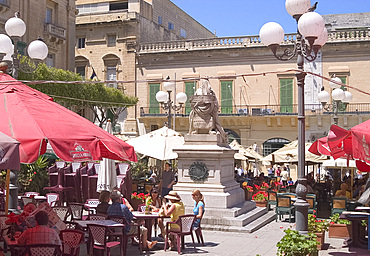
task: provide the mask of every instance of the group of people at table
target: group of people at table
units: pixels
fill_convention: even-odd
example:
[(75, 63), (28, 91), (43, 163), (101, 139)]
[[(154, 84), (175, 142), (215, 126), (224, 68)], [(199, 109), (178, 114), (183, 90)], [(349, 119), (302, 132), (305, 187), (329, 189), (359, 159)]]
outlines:
[[(28, 215), (33, 212), (36, 208), (35, 204), (30, 203), (25, 205), (22, 214), (16, 216), (17, 229), (22, 232), (17, 241), (17, 245), (42, 244), (54, 244), (61, 245), (61, 241), (55, 229), (48, 226), (49, 220), (48, 214), (44, 211), (40, 211), (35, 214), (36, 227), (31, 228), (27, 228), (25, 221)], [(146, 199), (146, 203), (150, 208), (152, 212), (156, 212), (161, 217), (166, 217), (171, 218), (171, 222), (176, 221), (180, 216), (185, 214), (185, 207), (179, 195), (175, 191), (171, 191), (163, 197), (168, 200), (168, 203), (159, 197), (159, 188), (153, 187), (150, 192), (150, 196)], [(123, 216), (129, 224), (135, 221), (133, 213), (134, 210), (126, 198), (116, 189), (111, 192), (105, 191), (100, 192), (99, 204), (96, 208), (97, 214), (104, 214), (108, 216)], [(194, 228), (199, 227), (201, 219), (203, 215), (205, 207), (203, 197), (199, 190), (195, 190), (191, 192), (194, 200), (194, 207), (193, 212), (196, 217)], [(158, 241), (149, 241), (147, 237), (148, 232), (147, 228), (141, 225), (140, 232), (143, 249), (148, 250), (152, 249)], [(137, 226), (127, 225), (124, 232), (129, 235), (134, 235), (138, 231)], [(158, 225), (161, 231), (160, 237), (164, 238), (166, 234), (163, 221), (163, 218), (158, 218)], [(176, 243), (173, 237), (169, 236), (169, 243), (172, 250), (176, 250)], [(170, 231), (179, 230), (179, 225), (170, 223)], [(7, 219), (6, 224), (11, 224), (14, 220)], [(137, 242), (141, 239), (135, 239)]]

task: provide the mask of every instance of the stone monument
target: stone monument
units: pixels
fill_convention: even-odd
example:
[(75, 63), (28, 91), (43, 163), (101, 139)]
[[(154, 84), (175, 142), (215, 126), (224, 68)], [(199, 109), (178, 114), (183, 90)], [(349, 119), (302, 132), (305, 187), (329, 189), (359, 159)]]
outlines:
[(199, 188), (205, 199), (206, 208), (205, 206), (206, 218), (212, 221), (207, 224), (226, 225), (236, 225), (243, 226), (243, 220), (238, 224), (236, 220), (238, 216), (247, 212), (255, 207), (255, 203), (250, 201), (245, 201), (244, 191), (234, 179), (234, 153), (237, 152), (229, 147), (227, 135), (221, 125), (218, 114), (219, 105), (215, 94), (211, 87), (208, 80), (204, 80), (201, 86), (190, 99), (192, 110), (189, 116), (190, 127), (189, 134), (185, 135), (185, 143), (181, 148), (173, 149), (178, 155), (178, 182), (173, 188), (178, 192), (186, 206), (187, 212), (191, 212), (194, 202), (191, 196), (191, 191)]

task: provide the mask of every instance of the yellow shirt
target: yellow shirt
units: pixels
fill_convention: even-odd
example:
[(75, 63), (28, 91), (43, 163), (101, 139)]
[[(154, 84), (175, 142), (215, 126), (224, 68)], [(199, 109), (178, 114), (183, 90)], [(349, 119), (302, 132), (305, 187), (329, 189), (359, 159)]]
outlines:
[[(171, 217), (171, 221), (173, 222), (177, 220), (178, 220), (179, 216), (186, 214), (185, 213), (185, 207), (183, 203), (181, 202), (176, 202), (175, 204), (174, 202), (175, 208), (175, 209), (173, 213), (172, 213), (170, 217)], [(175, 224), (172, 224), (170, 225), (171, 229), (178, 229), (180, 228), (179, 225)]]

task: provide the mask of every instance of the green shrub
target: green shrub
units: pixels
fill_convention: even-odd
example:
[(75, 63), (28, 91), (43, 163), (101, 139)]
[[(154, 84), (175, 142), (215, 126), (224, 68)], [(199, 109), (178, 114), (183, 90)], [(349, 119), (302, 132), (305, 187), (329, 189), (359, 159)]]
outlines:
[(316, 255), (318, 251), (317, 247), (318, 243), (317, 238), (316, 240), (316, 235), (312, 233), (308, 233), (308, 235), (301, 235), (298, 231), (287, 229), (283, 231), (286, 233), (282, 239), (277, 243), (278, 250), (277, 255), (293, 256), (297, 256)]

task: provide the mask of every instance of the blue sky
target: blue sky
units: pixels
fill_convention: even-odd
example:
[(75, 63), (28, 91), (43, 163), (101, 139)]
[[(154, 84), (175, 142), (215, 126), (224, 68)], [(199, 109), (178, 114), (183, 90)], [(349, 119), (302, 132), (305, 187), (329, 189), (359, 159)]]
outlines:
[[(231, 0), (227, 1), (221, 0), (170, 0), (212, 32), (216, 31), (216, 35), (220, 37), (229, 36), (257, 35), (262, 25), (270, 21), (274, 21), (280, 23), (284, 29), (285, 33), (289, 33), (296, 32), (296, 25), (295, 21), (287, 12), (285, 8), (285, 0)], [(318, 0), (318, 7), (315, 11), (322, 15), (327, 14), (353, 13), (370, 12), (370, 0)], [(315, 0), (311, 0), (311, 4), (315, 3)]]

